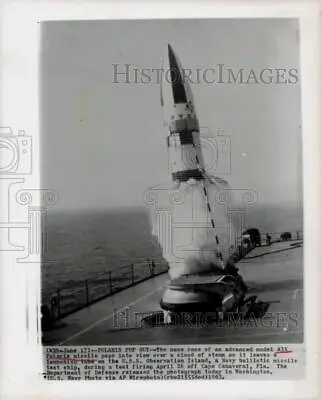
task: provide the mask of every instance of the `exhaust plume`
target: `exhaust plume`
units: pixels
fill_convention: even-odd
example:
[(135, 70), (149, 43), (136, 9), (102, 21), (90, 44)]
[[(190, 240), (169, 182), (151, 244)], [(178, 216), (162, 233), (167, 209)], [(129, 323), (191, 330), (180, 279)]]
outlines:
[[(169, 272), (171, 279), (184, 275), (207, 273), (212, 273), (226, 265), (227, 260), (234, 249), (234, 242), (235, 235), (233, 227), (227, 217), (227, 210), (231, 199), (226, 198), (223, 204), (219, 202), (218, 196), (220, 191), (228, 188), (228, 184), (215, 178), (210, 181), (197, 181), (193, 179), (179, 185), (177, 197), (166, 223), (154, 215), (152, 219), (152, 233), (157, 237), (165, 259), (169, 265)], [(207, 189), (207, 199), (204, 192), (204, 184)], [(212, 225), (211, 217), (215, 223), (215, 229)], [(207, 202), (210, 206), (210, 212), (208, 207)], [(217, 244), (217, 236), (219, 244)]]

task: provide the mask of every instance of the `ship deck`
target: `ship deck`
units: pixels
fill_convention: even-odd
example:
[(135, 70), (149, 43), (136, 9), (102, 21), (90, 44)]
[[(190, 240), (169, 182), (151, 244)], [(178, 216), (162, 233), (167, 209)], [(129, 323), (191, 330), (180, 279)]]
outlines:
[(250, 319), (246, 321), (231, 320), (218, 324), (208, 323), (197, 326), (193, 324), (186, 323), (182, 325), (168, 325), (152, 327), (142, 322), (144, 317), (160, 310), (159, 302), (170, 278), (166, 273), (139, 284), (98, 302), (88, 307), (57, 321), (54, 329), (43, 333), (43, 345), (109, 345), (132, 344), (228, 344), (269, 343), (302, 343), (304, 339), (303, 330), (303, 248), (294, 242), (273, 243), (270, 247), (256, 248), (244, 259), (238, 264), (240, 271), (249, 287), (252, 294), (258, 295), (259, 300), (268, 303), (269, 307), (265, 315), (258, 319)]

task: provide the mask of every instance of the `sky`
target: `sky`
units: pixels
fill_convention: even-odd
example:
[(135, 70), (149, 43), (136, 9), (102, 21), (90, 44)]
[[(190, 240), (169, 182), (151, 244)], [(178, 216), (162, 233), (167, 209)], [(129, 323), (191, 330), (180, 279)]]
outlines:
[[(161, 57), (166, 55), (167, 43), (171, 44), (184, 68), (197, 69), (215, 68), (221, 63), (236, 72), (240, 69), (253, 70), (258, 75), (265, 68), (296, 68), (300, 75), (298, 21), (288, 19), (198, 19), (185, 20), (46, 22), (42, 24), (41, 69), (41, 173), (42, 186), (59, 192), (58, 210), (70, 210), (142, 206), (142, 194), (150, 187), (169, 181), (168, 158), (160, 99), (160, 85), (154, 80), (150, 83), (122, 83), (115, 83), (115, 63), (121, 72), (125, 72), (125, 64), (130, 64), (131, 72), (135, 68), (160, 68)], [(300, 78), (296, 83), (289, 84), (237, 83), (209, 83), (202, 81), (191, 85), (200, 126), (214, 134), (222, 128), (230, 146), (231, 168), (216, 172), (228, 181), (232, 189), (255, 189), (262, 204), (301, 202), (301, 97)]]

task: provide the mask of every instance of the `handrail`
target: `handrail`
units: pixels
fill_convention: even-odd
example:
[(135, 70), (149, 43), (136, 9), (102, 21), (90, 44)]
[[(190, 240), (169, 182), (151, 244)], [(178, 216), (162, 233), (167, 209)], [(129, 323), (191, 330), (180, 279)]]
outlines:
[(98, 301), (139, 283), (157, 276), (168, 271), (168, 264), (165, 262), (157, 262), (152, 259), (144, 262), (129, 264), (117, 269), (107, 271), (104, 275), (94, 279), (89, 278), (83, 281), (67, 283), (56, 289), (50, 300), (50, 312), (54, 320), (58, 319), (88, 306)]

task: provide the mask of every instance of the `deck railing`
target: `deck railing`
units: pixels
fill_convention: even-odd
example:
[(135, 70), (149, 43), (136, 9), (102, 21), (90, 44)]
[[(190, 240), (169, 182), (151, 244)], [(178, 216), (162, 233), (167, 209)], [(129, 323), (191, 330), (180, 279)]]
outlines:
[(146, 280), (167, 272), (168, 266), (166, 262), (157, 262), (153, 260), (147, 260), (142, 262), (126, 265), (120, 268), (113, 270), (107, 272), (95, 279), (88, 279), (71, 283), (67, 283), (56, 289), (50, 300), (50, 311), (53, 318), (56, 319), (63, 317), (78, 310), (88, 306), (102, 299)]
[[(270, 235), (272, 239), (272, 242), (277, 242), (291, 240), (303, 240), (303, 231), (282, 231), (280, 232), (269, 232)], [(262, 244), (265, 245), (266, 243), (266, 232), (261, 232), (261, 236)], [(286, 240), (281, 238), (281, 234), (282, 235), (286, 233), (288, 233), (291, 235), (288, 240), (287, 238)]]

